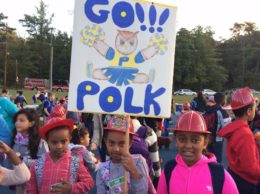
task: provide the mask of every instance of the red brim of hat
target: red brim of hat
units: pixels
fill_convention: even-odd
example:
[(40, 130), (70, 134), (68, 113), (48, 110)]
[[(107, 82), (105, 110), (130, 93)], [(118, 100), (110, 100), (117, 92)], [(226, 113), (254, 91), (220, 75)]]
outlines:
[(222, 109), (227, 110), (232, 110), (232, 109), (231, 105), (226, 105), (228, 106), (223, 106)]
[(173, 128), (173, 131), (176, 132), (189, 132), (199, 134), (211, 134), (211, 132), (209, 131), (192, 131), (177, 129)]
[[(125, 131), (121, 131), (117, 129), (111, 128), (109, 128), (105, 127), (104, 130), (116, 132), (120, 133), (125, 134)], [(130, 132), (129, 130), (129, 134), (135, 135), (135, 133), (134, 132)]]
[(230, 105), (229, 105), (222, 107), (222, 109), (227, 110), (236, 110), (244, 107), (254, 102), (254, 101), (257, 102), (258, 100), (258, 98), (257, 97), (253, 97), (253, 98), (252, 102), (239, 106), (231, 108), (233, 107)]
[(57, 127), (64, 126), (69, 127), (70, 131), (73, 131), (74, 122), (70, 119), (65, 119), (63, 120), (55, 121), (55, 122), (47, 124), (40, 128), (40, 132), (41, 136), (45, 141), (46, 139), (46, 133), (47, 133), (53, 129)]

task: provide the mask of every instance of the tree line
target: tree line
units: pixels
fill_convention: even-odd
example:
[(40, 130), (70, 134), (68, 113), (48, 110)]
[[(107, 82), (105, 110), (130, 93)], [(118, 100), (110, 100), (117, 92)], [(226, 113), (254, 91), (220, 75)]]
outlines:
[[(210, 88), (219, 91), (227, 89), (248, 86), (260, 91), (260, 32), (252, 21), (251, 22), (235, 23), (230, 29), (232, 35), (229, 39), (217, 41), (213, 38), (214, 32), (210, 27), (206, 27), (198, 26), (191, 30), (182, 28), (177, 32), (174, 70), (173, 87), (176, 90), (180, 88), (189, 88), (194, 90), (198, 90), (204, 88)], [(16, 75), (18, 75), (21, 85), (25, 77), (42, 78), (49, 79), (50, 57), (50, 48), (52, 45), (54, 49), (53, 58), (53, 79), (69, 79), (72, 37), (65, 32), (55, 31), (52, 27), (52, 20), (55, 14), (48, 14), (48, 6), (41, 0), (34, 15), (25, 14), (19, 21), (30, 35), (26, 38), (19, 37), (13, 29), (7, 28), (5, 21), (9, 17), (0, 12), (0, 54), (0, 72), (0, 78), (4, 78), (4, 66), (5, 54), (7, 57), (7, 85), (10, 87), (15, 85)], [(0, 86), (4, 80), (0, 79)], [(5, 45), (8, 51), (5, 53)]]

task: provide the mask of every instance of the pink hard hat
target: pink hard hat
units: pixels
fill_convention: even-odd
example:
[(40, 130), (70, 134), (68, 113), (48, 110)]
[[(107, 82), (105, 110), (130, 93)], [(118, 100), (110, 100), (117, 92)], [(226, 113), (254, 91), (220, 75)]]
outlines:
[(182, 114), (177, 121), (177, 123), (174, 129), (174, 131), (178, 131), (189, 132), (199, 133), (210, 134), (210, 133), (211, 132), (207, 131), (207, 127), (204, 119), (198, 112), (194, 111), (189, 111)]
[(46, 140), (46, 134), (50, 131), (56, 128), (61, 126), (65, 126), (69, 128), (71, 132), (72, 130), (73, 132), (73, 120), (69, 119), (63, 119), (58, 117), (54, 117), (54, 118), (49, 119), (45, 125), (39, 129), (40, 133), (42, 138)]
[[(128, 126), (128, 124), (129, 124), (129, 132), (130, 134), (134, 134), (134, 128), (132, 120), (129, 117), (129, 120), (128, 119), (127, 117), (115, 116), (113, 116), (108, 122), (106, 127), (104, 129), (106, 130), (113, 131), (121, 133), (125, 133)], [(129, 122), (129, 123), (127, 122), (129, 121)]]
[(65, 119), (67, 111), (61, 104), (58, 104), (56, 105), (52, 108), (52, 112), (50, 113), (49, 118), (58, 117)]
[(257, 98), (253, 96), (252, 91), (247, 87), (243, 88), (242, 88), (235, 91), (232, 96), (231, 105), (232, 110), (234, 110), (242, 108), (252, 103), (257, 100)]

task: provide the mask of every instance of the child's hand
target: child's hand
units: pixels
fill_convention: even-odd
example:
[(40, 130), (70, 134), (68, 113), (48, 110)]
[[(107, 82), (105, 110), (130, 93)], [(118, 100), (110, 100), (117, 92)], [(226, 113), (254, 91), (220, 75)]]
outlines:
[(132, 156), (129, 152), (124, 154), (121, 157), (121, 162), (126, 170), (129, 171), (130, 175), (132, 179), (139, 179), (141, 176), (136, 166), (133, 158)]
[(256, 143), (259, 148), (260, 148), (260, 138), (256, 138), (255, 141), (256, 139)]
[(96, 150), (97, 150), (97, 144), (95, 143), (91, 143), (90, 150), (93, 150), (91, 151)]
[(0, 142), (0, 154), (2, 152), (9, 153), (11, 150), (11, 148), (3, 142), (1, 140)]
[(260, 146), (260, 132), (256, 132), (255, 135), (256, 144), (257, 144), (259, 148)]
[(72, 186), (70, 182), (63, 180), (61, 180), (61, 182), (62, 184), (56, 186), (55, 190), (50, 191), (55, 194), (71, 194), (72, 190)]
[(256, 144), (260, 147), (260, 139), (255, 139)]

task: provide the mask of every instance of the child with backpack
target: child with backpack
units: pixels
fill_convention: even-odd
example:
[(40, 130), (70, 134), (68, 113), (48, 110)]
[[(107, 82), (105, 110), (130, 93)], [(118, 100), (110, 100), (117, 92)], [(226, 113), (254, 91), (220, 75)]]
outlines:
[(207, 130), (211, 132), (210, 139), (207, 149), (207, 150), (215, 155), (217, 159), (217, 161), (221, 163), (222, 161), (223, 144), (224, 144), (223, 138), (219, 137), (216, 135), (218, 131), (226, 125), (231, 122), (231, 119), (226, 111), (222, 107), (225, 103), (225, 95), (222, 93), (219, 92), (215, 93), (213, 97), (215, 102), (213, 105), (207, 105), (206, 107), (206, 111), (203, 115), (203, 117), (205, 121), (207, 126)]
[(49, 151), (48, 145), (47, 145), (46, 141), (42, 139), (39, 130), (39, 117), (37, 113), (34, 109), (22, 109), (16, 113), (14, 117), (14, 121), (15, 127), (13, 132), (12, 147), (15, 152), (20, 156), (29, 168), (34, 160), (41, 157), (41, 155), (42, 155)]
[(55, 105), (55, 95), (51, 93), (48, 93), (48, 98), (44, 100), (46, 101), (43, 102), (43, 112), (44, 122), (47, 122), (47, 119), (50, 114), (51, 114), (52, 110)]
[(30, 176), (30, 172), (28, 168), (25, 164), (25, 163), (20, 160), (20, 159), (16, 154), (8, 145), (1, 141), (0, 142), (0, 154), (3, 155), (7, 155), (8, 158), (10, 158), (11, 162), (13, 165), (13, 170), (8, 169), (3, 167), (0, 165), (0, 185), (6, 185), (21, 184), (29, 180)]
[[(106, 128), (105, 126), (104, 130), (104, 138), (110, 158), (111, 159), (101, 164), (96, 177), (97, 194), (104, 194), (108, 193), (112, 194), (119, 193), (137, 193), (148, 194), (148, 183), (150, 179), (147, 165), (145, 159), (140, 155), (131, 155), (126, 148), (126, 144), (125, 133), (128, 126), (129, 126), (130, 144), (133, 134), (134, 136), (134, 130), (132, 120), (124, 117), (114, 116), (108, 121)], [(125, 171), (127, 171), (128, 177), (128, 191), (124, 191), (124, 186), (125, 176), (124, 178)], [(149, 186), (152, 186), (151, 181)]]
[(97, 171), (99, 164), (100, 164), (98, 160), (93, 153), (88, 150), (87, 147), (89, 146), (90, 140), (88, 128), (86, 128), (84, 124), (80, 124), (82, 125), (79, 125), (73, 130), (72, 135), (71, 144), (69, 145), (69, 149), (73, 152), (74, 152), (81, 156), (83, 160), (85, 165), (89, 172), (93, 172)]
[(73, 154), (68, 150), (68, 146), (70, 142), (71, 137), (71, 133), (73, 129), (73, 121), (69, 119), (64, 120), (56, 117), (49, 120), (40, 130), (42, 138), (46, 140), (49, 146), (50, 152), (45, 154), (32, 165), (30, 169), (31, 173), (31, 178), (27, 186), (27, 190), (28, 194), (46, 194), (59, 193), (63, 194), (68, 193), (72, 194), (81, 193), (87, 193), (94, 185), (93, 180), (83, 163), (79, 156)]
[(231, 101), (231, 107), (233, 112), (236, 117), (235, 121), (227, 125), (219, 131), (218, 135), (227, 139), (227, 148), (226, 153), (229, 166), (229, 171), (236, 183), (240, 194), (255, 194), (257, 185), (260, 180), (260, 163), (259, 154), (256, 142), (253, 134), (250, 128), (248, 123), (254, 119), (256, 110), (256, 99), (249, 88), (245, 87), (237, 90), (233, 93)]
[[(135, 117), (132, 117), (132, 121), (134, 129), (136, 135), (134, 136), (133, 137), (132, 143), (130, 149), (130, 153), (133, 154), (141, 153), (144, 158), (146, 159), (150, 173), (150, 174), (152, 178), (154, 187), (157, 187), (158, 182), (161, 174), (161, 170), (159, 154), (158, 147), (158, 140), (157, 136), (152, 128), (146, 125), (141, 125), (140, 121)], [(141, 146), (139, 146), (139, 142), (141, 142)]]
[(17, 97), (15, 99), (15, 104), (18, 102), (20, 102), (21, 109), (22, 108), (24, 107), (24, 103), (27, 104), (28, 104), (28, 103), (24, 95), (23, 96), (23, 91), (17, 91)]
[[(32, 162), (39, 158), (44, 154), (49, 151), (49, 149), (47, 143), (42, 139), (41, 138), (39, 130), (39, 118), (37, 112), (33, 109), (22, 109), (16, 113), (14, 117), (14, 121), (15, 127), (13, 131), (12, 147), (14, 151), (18, 154), (28, 167), (29, 169), (32, 163)], [(21, 185), (17, 185), (15, 189), (17, 194), (21, 194), (26, 193), (25, 184)]]
[(149, 157), (148, 143), (145, 140), (147, 132), (147, 128), (146, 127), (141, 125), (139, 121), (134, 117), (132, 117), (132, 121), (134, 129), (135, 135), (133, 136), (131, 145), (129, 151), (132, 154), (140, 154), (146, 159), (147, 165), (149, 169), (149, 174), (152, 174), (152, 163), (150, 158)]
[(208, 137), (210, 133), (207, 130), (205, 122), (202, 116), (198, 112), (190, 111), (181, 115), (177, 122), (176, 126), (174, 129), (174, 139), (178, 149), (178, 153), (175, 159), (166, 163), (158, 184), (157, 193), (162, 194), (181, 194), (185, 193), (194, 194), (238, 194), (237, 188), (232, 178), (222, 165), (217, 163), (214, 155), (205, 152), (208, 142)]

